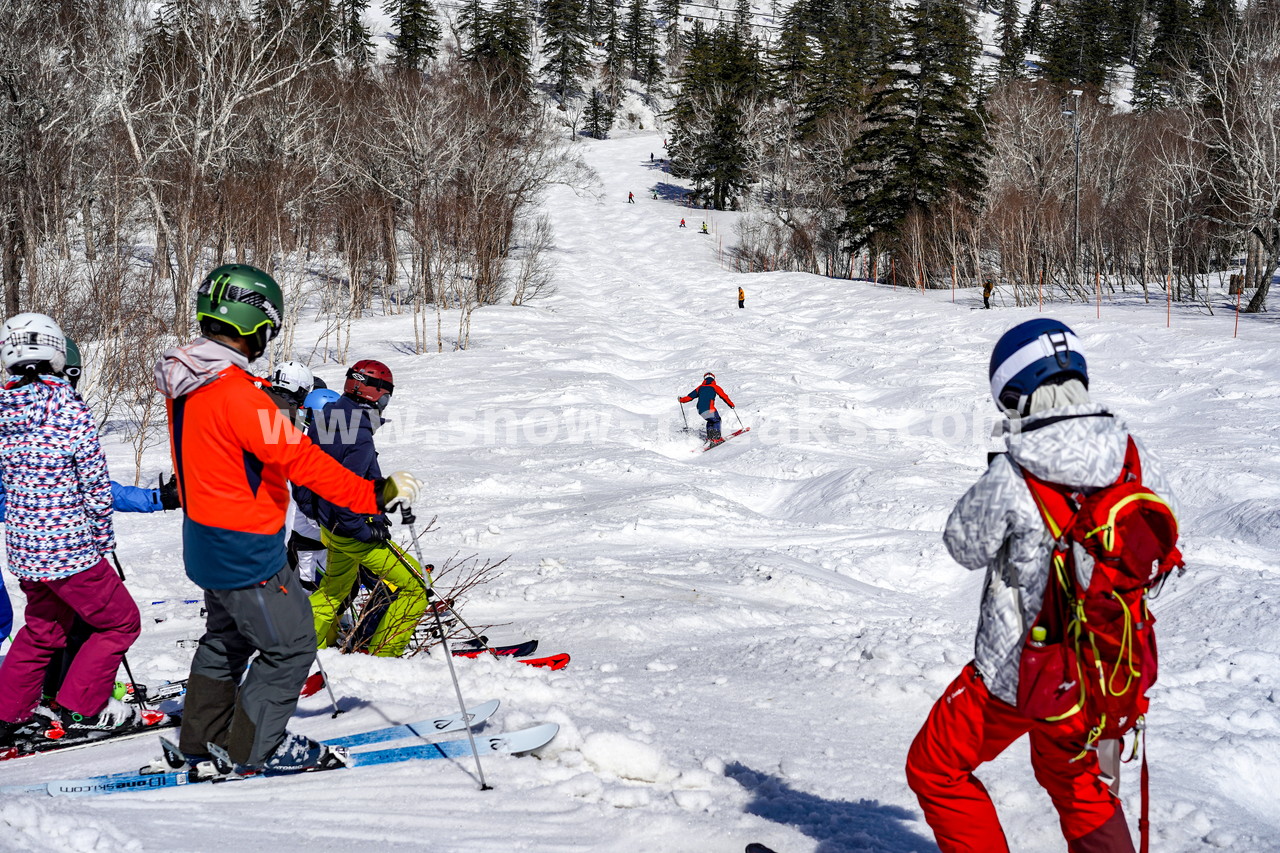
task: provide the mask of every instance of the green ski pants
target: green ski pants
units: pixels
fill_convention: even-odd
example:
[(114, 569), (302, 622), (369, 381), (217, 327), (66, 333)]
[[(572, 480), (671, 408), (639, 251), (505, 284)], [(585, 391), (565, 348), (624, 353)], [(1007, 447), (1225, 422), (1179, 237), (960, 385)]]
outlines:
[(412, 566), (415, 572), (422, 574), (421, 566), (393, 542), (367, 543), (321, 530), (321, 538), (328, 550), (326, 572), (310, 599), (313, 614), (318, 648), (332, 646), (336, 642), (340, 609), (355, 587), (361, 565), (390, 586), (394, 598), (381, 620), (368, 646), (370, 654), (394, 658), (402, 655), (427, 604), (426, 590), (410, 570), (397, 558), (397, 554)]

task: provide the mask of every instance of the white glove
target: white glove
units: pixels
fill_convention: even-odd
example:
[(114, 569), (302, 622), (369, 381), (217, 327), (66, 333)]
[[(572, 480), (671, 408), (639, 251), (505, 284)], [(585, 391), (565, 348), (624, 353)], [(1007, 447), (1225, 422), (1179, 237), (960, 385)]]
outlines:
[(392, 474), (387, 478), (383, 487), (383, 503), (386, 510), (394, 511), (404, 506), (411, 506), (422, 489), (423, 485), (421, 481), (408, 472), (400, 471)]

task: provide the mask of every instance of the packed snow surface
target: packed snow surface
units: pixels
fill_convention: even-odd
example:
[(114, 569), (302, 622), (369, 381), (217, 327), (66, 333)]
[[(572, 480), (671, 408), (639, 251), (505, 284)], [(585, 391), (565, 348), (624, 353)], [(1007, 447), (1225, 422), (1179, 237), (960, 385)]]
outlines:
[[(953, 502), (984, 470), (995, 414), (985, 380), (989, 348), (1006, 327), (1038, 315), (1036, 306), (982, 311), (975, 291), (930, 293), (795, 274), (733, 274), (718, 261), (736, 215), (680, 207), (681, 185), (648, 159), (663, 156), (659, 134), (581, 144), (601, 183), (594, 193), (559, 188), (545, 201), (558, 233), (556, 295), (531, 307), (494, 306), (475, 312), (470, 349), (450, 352), (457, 315), (445, 313), (446, 353), (413, 354), (410, 316), (371, 316), (356, 323), (348, 359), (379, 358), (394, 368), (397, 388), (380, 441), (383, 470), (411, 469), (428, 483), (418, 516), (439, 521), (421, 540), (429, 560), (509, 557), (499, 578), (469, 596), (462, 613), (497, 642), (539, 637), (542, 653), (570, 652), (571, 666), (557, 673), (492, 659), (456, 661), (466, 700), (502, 699), (488, 731), (556, 721), (560, 736), (535, 756), (486, 760), (492, 791), (478, 791), (470, 761), (441, 761), (95, 799), (2, 798), (0, 849), (47, 851), (371, 850), (732, 852), (755, 840), (785, 853), (937, 850), (903, 776), (904, 753), (934, 700), (970, 657), (982, 577), (951, 562), (938, 535)], [(1128, 296), (1093, 305), (1052, 305), (1045, 311), (1072, 324), (1088, 348), (1094, 397), (1114, 408), (1163, 460), (1181, 497), (1188, 569), (1156, 602), (1162, 660), (1150, 721), (1153, 850), (1280, 850), (1280, 631), (1280, 472), (1277, 326), (1271, 317), (1246, 317), (1235, 340), (1231, 312), (1174, 308)], [(119, 552), (144, 615), (144, 633), (129, 657), (141, 681), (183, 678), (202, 623), (178, 558), (180, 517), (118, 515)], [(442, 657), (388, 660), (322, 654), (345, 714), (332, 720), (324, 693), (302, 701), (294, 728), (318, 737), (447, 712), (457, 706)], [(1033, 781), (1024, 739), (981, 771), (1016, 851), (1059, 851), (1064, 847), (1049, 799)], [(153, 742), (137, 740), (0, 764), (0, 785), (129, 769), (158, 754)], [(705, 454), (684, 427), (677, 396), (687, 393), (712, 369), (752, 430)], [(319, 321), (299, 329), (297, 353), (333, 386), (343, 374), (332, 350), (309, 348), (324, 330)], [(119, 479), (132, 479), (132, 450), (109, 435), (109, 455)], [(146, 479), (170, 466), (163, 444), (144, 457)], [(1122, 788), (1131, 822), (1138, 817), (1136, 769)]]

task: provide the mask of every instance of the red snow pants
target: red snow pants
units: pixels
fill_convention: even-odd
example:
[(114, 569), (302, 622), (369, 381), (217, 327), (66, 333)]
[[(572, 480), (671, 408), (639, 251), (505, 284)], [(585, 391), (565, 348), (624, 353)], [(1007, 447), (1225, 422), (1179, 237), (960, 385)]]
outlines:
[(972, 663), (966, 666), (935, 704), (909, 750), (906, 776), (943, 853), (1007, 853), (1009, 848), (994, 807), (984, 786), (972, 773), (981, 764), (995, 758), (1023, 734), (1030, 733), (1031, 762), (1037, 782), (1048, 792), (1056, 809), (1070, 853), (1133, 853), (1134, 849), (1120, 802), (1101, 778), (1095, 752), (1073, 762), (1086, 737), (1081, 714), (1055, 724), (1022, 717), (1013, 707), (990, 695)]

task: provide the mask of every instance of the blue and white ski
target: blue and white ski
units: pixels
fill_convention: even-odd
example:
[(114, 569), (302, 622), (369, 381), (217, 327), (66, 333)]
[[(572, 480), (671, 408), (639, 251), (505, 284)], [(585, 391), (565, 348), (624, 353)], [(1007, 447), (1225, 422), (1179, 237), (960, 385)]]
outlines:
[[(383, 727), (325, 740), (327, 745), (344, 748), (353, 748), (388, 742), (411, 737), (429, 737), (449, 734), (465, 730), (466, 726), (459, 711), (454, 713), (417, 722)], [(499, 700), (491, 700), (468, 709), (471, 727), (475, 728), (490, 718), (500, 706)], [(45, 793), (49, 783), (36, 783), (28, 785), (19, 785), (0, 787), (0, 793), (7, 794), (30, 793)], [(148, 774), (129, 772), (120, 772), (90, 777), (104, 784), (120, 780), (128, 780)]]
[[(46, 793), (51, 796), (89, 796), (186, 787), (212, 782), (216, 784), (282, 776), (294, 776), (311, 771), (264, 772), (250, 775), (200, 780), (193, 778), (191, 770), (154, 774), (115, 774), (77, 779), (51, 781), (40, 786), (17, 786), (0, 790), (6, 793)], [(466, 757), (473, 754), (467, 739), (459, 739), (427, 744), (417, 744), (349, 754), (349, 763), (333, 770), (383, 765), (408, 761)], [(558, 732), (557, 724), (544, 724), (504, 734), (476, 736), (477, 750), (483, 755), (499, 753), (516, 754), (532, 751), (550, 742)]]

